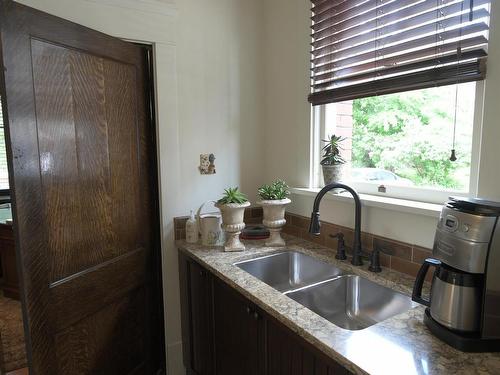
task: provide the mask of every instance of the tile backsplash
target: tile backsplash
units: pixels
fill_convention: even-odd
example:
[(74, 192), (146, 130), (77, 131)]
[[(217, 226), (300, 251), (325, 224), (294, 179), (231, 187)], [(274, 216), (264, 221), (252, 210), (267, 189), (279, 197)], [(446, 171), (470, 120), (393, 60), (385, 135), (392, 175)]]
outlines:
[[(431, 250), (413, 244), (409, 244), (364, 232), (362, 234), (362, 249), (369, 254), (375, 247), (381, 251), (380, 256), (381, 265), (388, 268), (413, 276), (416, 276), (421, 264), (425, 258), (433, 256)], [(330, 238), (330, 234), (343, 233), (348, 255), (351, 251), (354, 237), (354, 233), (353, 229), (322, 221), (321, 222), (322, 230), (319, 236), (310, 235), (308, 232), (309, 222), (309, 218), (303, 216), (290, 213), (286, 213), (286, 218), (287, 222), (282, 232), (292, 235), (311, 241), (330, 248), (336, 252), (337, 246), (337, 238)], [(245, 212), (245, 223), (250, 224), (257, 224), (262, 222), (262, 207), (248, 207)], [(188, 216), (174, 218), (175, 240), (185, 239), (185, 226)], [(428, 273), (428, 279), (430, 279), (432, 273)]]
[[(369, 254), (375, 247), (380, 250), (380, 259), (382, 267), (383, 266), (415, 277), (424, 259), (432, 256), (432, 251), (429, 249), (371, 234), (366, 232), (362, 232), (362, 249)], [(286, 217), (287, 223), (282, 232), (300, 237), (330, 248), (336, 251), (337, 247), (337, 238), (330, 238), (330, 234), (343, 233), (346, 247), (348, 255), (351, 251), (354, 237), (354, 233), (353, 229), (322, 221), (321, 222), (321, 234), (318, 236), (308, 234), (309, 222), (309, 218), (291, 213), (286, 213)], [(429, 281), (433, 273), (428, 273), (428, 279)]]

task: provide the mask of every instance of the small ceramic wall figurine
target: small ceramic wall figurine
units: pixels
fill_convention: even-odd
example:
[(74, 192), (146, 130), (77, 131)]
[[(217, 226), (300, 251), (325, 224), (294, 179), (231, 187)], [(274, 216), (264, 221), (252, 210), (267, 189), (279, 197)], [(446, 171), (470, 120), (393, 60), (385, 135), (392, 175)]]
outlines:
[(215, 174), (216, 172), (215, 166), (214, 161), (215, 163), (215, 158), (214, 154), (200, 154), (200, 163), (199, 170), (201, 174)]
[(214, 154), (210, 154), (209, 157), (209, 163), (208, 170), (208, 174), (214, 174), (216, 173), (215, 166), (214, 161), (215, 163), (215, 158)]

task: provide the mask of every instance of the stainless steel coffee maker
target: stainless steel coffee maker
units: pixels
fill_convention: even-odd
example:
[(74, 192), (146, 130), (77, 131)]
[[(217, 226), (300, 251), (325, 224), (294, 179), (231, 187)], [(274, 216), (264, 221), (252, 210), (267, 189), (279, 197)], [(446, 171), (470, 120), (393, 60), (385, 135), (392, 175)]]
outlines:
[[(420, 269), (415, 282), (412, 299), (427, 306), (423, 321), (434, 335), (459, 350), (473, 352), (500, 351), (500, 203), (474, 198), (451, 197), (442, 209), (435, 235), (433, 250), (433, 257), (426, 260)], [(426, 275), (432, 266), (434, 270), (429, 299), (422, 298), (422, 289)]]

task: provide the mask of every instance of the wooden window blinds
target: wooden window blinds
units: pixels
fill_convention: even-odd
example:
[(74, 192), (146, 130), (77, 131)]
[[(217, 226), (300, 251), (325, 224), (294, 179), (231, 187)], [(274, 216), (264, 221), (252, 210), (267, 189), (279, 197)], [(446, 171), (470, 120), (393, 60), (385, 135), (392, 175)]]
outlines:
[(336, 102), (370, 96), (484, 79), (485, 75), (488, 39), (490, 0), (312, 0), (312, 36), (311, 81), (312, 89), (308, 100), (314, 105)]

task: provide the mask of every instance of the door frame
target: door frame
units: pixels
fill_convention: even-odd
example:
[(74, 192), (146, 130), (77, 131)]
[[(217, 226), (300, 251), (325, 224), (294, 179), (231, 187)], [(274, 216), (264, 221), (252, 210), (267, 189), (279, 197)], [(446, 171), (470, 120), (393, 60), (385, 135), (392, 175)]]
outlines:
[[(146, 89), (149, 113), (148, 123), (151, 128), (151, 148), (149, 152), (151, 163), (151, 168), (149, 172), (150, 193), (153, 200), (152, 205), (153, 209), (152, 216), (152, 234), (151, 255), (154, 267), (153, 283), (154, 287), (154, 316), (148, 318), (154, 319), (156, 328), (152, 333), (157, 344), (152, 355), (155, 362), (159, 364), (159, 371), (165, 372), (167, 363), (166, 358), (165, 341), (163, 289), (161, 210), (159, 167), (159, 156), (160, 152), (157, 140), (159, 127), (157, 116), (158, 111), (156, 97), (156, 65), (155, 44), (151, 42), (138, 41), (114, 36), (124, 42), (137, 45), (144, 49), (147, 62), (145, 76), (148, 80), (144, 84)], [(10, 182), (9, 192), (13, 219), (13, 227), (16, 255), (17, 271), (19, 278), (20, 289), (27, 360), (30, 373), (32, 368), (32, 348), (27, 321), (27, 309), (24, 294), (24, 280), (22, 276), (22, 263), (19, 243), (20, 239), (19, 234), (15, 194), (15, 186)], [(6, 95), (5, 76), (4, 78), (2, 38), (0, 38), (0, 97), (4, 126), (9, 180), (13, 182), (14, 165), (11, 155), (13, 156), (9, 129), (10, 125), (8, 109), (5, 101)], [(0, 27), (3, 18), (0, 13)], [(5, 5), (0, 4), (0, 9)], [(12, 0), (0, 0), (9, 2)]]
[(152, 332), (154, 336), (158, 335), (157, 341), (153, 340), (159, 344), (153, 356), (156, 357), (156, 363), (160, 364), (162, 370), (166, 372), (165, 328), (164, 323), (163, 279), (162, 260), (161, 231), (161, 206), (159, 178), (159, 149), (157, 141), (158, 131), (156, 92), (155, 67), (155, 51), (153, 43), (148, 43), (121, 39), (126, 42), (136, 44), (145, 47), (148, 62), (147, 66), (148, 70), (147, 75), (148, 80), (146, 83), (148, 95), (149, 113), (149, 125), (152, 129), (151, 133), (152, 137), (151, 144), (151, 159), (152, 163), (150, 176), (151, 196), (154, 200), (152, 206), (154, 207), (153, 220), (152, 250), (153, 252), (152, 257), (155, 268), (154, 285), (156, 289), (154, 293), (157, 307), (155, 319), (157, 325), (159, 329)]

